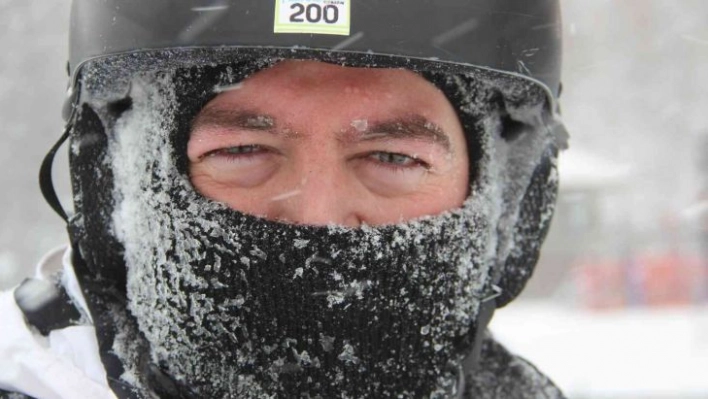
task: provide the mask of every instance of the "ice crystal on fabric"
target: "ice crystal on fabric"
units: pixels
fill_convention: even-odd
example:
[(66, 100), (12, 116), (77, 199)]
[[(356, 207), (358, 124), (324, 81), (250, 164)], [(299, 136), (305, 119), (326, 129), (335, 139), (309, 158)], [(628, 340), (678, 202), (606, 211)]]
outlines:
[[(97, 107), (129, 93), (133, 106), (117, 119), (110, 145), (110, 160), (115, 180), (113, 224), (115, 235), (125, 247), (129, 309), (149, 345), (151, 360), (202, 395), (212, 397), (262, 397), (298, 394), (327, 397), (372, 397), (376, 395), (409, 397), (445, 391), (452, 378), (447, 364), (459, 362), (468, 349), (457, 346), (474, 326), (481, 302), (489, 295), (498, 259), (504, 259), (514, 246), (509, 233), (516, 221), (518, 209), (501, 205), (519, 202), (536, 165), (525, 159), (536, 159), (549, 140), (544, 134), (526, 134), (513, 141), (502, 138), (502, 116), (539, 127), (542, 100), (520, 101), (529, 90), (497, 82), (508, 102), (501, 111), (484, 109), (478, 93), (463, 93), (469, 100), (462, 111), (479, 115), (481, 157), (469, 197), (461, 208), (395, 225), (356, 228), (299, 226), (272, 222), (234, 211), (197, 193), (176, 165), (173, 139), (176, 123), (178, 93), (170, 73), (147, 73), (116, 81), (116, 92), (105, 91), (89, 75), (87, 89), (93, 92)], [(236, 83), (227, 72), (217, 88), (232, 89)], [(401, 387), (396, 381), (416, 381), (417, 386)], [(365, 128), (365, 121), (352, 121), (352, 128)], [(121, 351), (125, 361), (131, 356)]]

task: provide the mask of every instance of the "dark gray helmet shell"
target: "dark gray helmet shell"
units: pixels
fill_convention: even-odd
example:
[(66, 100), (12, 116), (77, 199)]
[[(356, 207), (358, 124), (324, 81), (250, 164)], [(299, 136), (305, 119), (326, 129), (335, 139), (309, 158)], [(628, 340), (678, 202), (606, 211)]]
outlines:
[(291, 33), (274, 33), (275, 0), (203, 0), (179, 2), (168, 0), (74, 0), (72, 8), (69, 71), (74, 78), (84, 62), (99, 57), (150, 50), (221, 46), (253, 48), (304, 48), (347, 53), (356, 52), (426, 59), (432, 62), (448, 62), (495, 70), (526, 77), (542, 84), (552, 97), (557, 98), (560, 90), (561, 46), (561, 22), (559, 0), (351, 0), (351, 27), (349, 36)]

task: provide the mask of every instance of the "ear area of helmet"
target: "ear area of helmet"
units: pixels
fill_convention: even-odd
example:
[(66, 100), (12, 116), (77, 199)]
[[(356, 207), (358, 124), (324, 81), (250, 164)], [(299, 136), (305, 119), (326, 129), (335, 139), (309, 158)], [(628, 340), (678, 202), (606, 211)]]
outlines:
[(527, 95), (519, 98), (518, 95), (512, 95), (499, 92), (495, 94), (493, 102), (496, 106), (501, 130), (500, 136), (506, 143), (513, 143), (528, 134), (537, 134), (549, 129), (543, 129), (551, 124), (554, 118), (550, 108), (549, 100), (538, 90), (526, 88)]
[(106, 109), (107, 113), (114, 119), (120, 118), (124, 113), (132, 108), (133, 104), (133, 99), (129, 96), (124, 97), (124, 98), (113, 101), (107, 104)]
[(545, 148), (541, 161), (536, 167), (531, 177), (530, 183), (523, 196), (519, 208), (519, 214), (512, 231), (512, 248), (502, 267), (497, 285), (501, 288), (501, 294), (496, 300), (496, 307), (502, 307), (519, 295), (531, 277), (540, 255), (541, 246), (549, 230), (554, 212), (558, 188), (558, 178), (557, 165), (558, 149), (553, 146)]
[(504, 112), (500, 117), (501, 131), (501, 138), (508, 142), (514, 141), (526, 132), (534, 130), (532, 126), (520, 121), (514, 120), (508, 113)]

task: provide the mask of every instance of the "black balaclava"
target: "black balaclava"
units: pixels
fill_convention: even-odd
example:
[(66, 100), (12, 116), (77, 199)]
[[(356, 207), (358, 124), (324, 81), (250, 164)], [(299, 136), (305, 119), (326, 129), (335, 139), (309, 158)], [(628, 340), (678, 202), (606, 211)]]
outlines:
[[(77, 273), (91, 305), (105, 366), (121, 370), (112, 376), (111, 387), (139, 396), (238, 398), (291, 397), (329, 398), (428, 397), (453, 398), (461, 393), (463, 366), (475, 351), (476, 337), (486, 326), (490, 305), (499, 294), (514, 297), (530, 273), (551, 216), (556, 184), (554, 139), (547, 128), (548, 110), (544, 93), (534, 85), (491, 73), (451, 74), (427, 71), (421, 73), (443, 90), (457, 110), (466, 133), (472, 170), (469, 197), (460, 208), (394, 225), (350, 227), (294, 225), (270, 221), (234, 210), (200, 195), (191, 185), (187, 171), (186, 149), (191, 121), (210, 98), (254, 72), (278, 62), (274, 59), (236, 62), (226, 66), (209, 66), (136, 73), (119, 84), (95, 79), (107, 65), (86, 66), (79, 115), (72, 133), (72, 162), (76, 210), (71, 229), (77, 255)], [(531, 262), (517, 262), (530, 254)]]

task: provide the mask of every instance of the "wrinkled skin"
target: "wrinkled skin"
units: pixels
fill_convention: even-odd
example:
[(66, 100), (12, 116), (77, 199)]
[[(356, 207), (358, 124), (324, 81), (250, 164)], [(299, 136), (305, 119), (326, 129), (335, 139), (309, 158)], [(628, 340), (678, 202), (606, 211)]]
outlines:
[(235, 87), (229, 88), (212, 100), (195, 118), (188, 147), (191, 181), (200, 192), (235, 209), (270, 219), (309, 225), (335, 224), (349, 226), (390, 224), (459, 207), (466, 197), (469, 183), (467, 150), (462, 127), (452, 106), (440, 90), (420, 76), (407, 70), (344, 67), (315, 61), (284, 61), (271, 68), (257, 73)]

